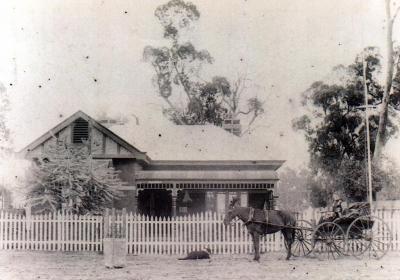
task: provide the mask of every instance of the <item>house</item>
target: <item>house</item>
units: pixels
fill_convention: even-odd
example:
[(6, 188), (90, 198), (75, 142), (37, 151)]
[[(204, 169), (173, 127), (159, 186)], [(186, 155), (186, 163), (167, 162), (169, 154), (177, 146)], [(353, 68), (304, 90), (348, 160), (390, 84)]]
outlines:
[(115, 207), (150, 215), (161, 216), (172, 216), (205, 211), (225, 212), (232, 196), (239, 196), (243, 206), (274, 208), (274, 189), (278, 181), (277, 169), (283, 164), (283, 160), (256, 159), (265, 155), (256, 151), (248, 152), (254, 147), (221, 128), (210, 125), (202, 126), (175, 126), (154, 128), (134, 122), (122, 122), (103, 120), (98, 121), (79, 110), (26, 146), (20, 152), (25, 158), (33, 160), (41, 156), (57, 138), (75, 145), (80, 145), (86, 139), (90, 139), (90, 149), (93, 159), (100, 161), (106, 161), (120, 171), (120, 177), (126, 183), (122, 190), (124, 197), (113, 203)]

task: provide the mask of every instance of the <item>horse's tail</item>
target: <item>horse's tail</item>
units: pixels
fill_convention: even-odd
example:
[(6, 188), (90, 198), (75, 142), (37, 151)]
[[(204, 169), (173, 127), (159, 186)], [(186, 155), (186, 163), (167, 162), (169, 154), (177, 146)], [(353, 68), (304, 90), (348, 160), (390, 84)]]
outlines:
[(296, 225), (296, 220), (295, 216), (293, 216), (290, 212), (286, 211), (281, 211), (283, 218), (284, 221), (287, 226), (291, 226), (295, 227)]
[(296, 218), (290, 213), (286, 211), (283, 211), (284, 218), (285, 224), (289, 227), (287, 228), (292, 229), (289, 231), (292, 239), (293, 241), (295, 237), (296, 222)]

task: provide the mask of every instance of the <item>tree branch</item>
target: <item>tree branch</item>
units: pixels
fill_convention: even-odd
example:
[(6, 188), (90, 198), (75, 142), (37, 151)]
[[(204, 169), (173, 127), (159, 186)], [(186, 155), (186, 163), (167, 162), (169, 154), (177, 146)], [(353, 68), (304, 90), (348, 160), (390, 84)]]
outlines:
[(172, 110), (174, 110), (177, 114), (176, 116), (177, 120), (181, 126), (182, 125), (185, 124), (185, 123), (179, 115), (179, 110), (175, 108), (175, 107), (167, 97), (163, 97), (164, 101), (165, 100)]
[(226, 98), (224, 97), (226, 96), (223, 96), (221, 102), (222, 103), (223, 102), (229, 107), (231, 111), (234, 111), (234, 107), (233, 109), (232, 104), (230, 104)]
[(173, 63), (175, 70), (177, 73), (179, 79), (189, 100), (190, 102), (192, 99), (190, 95), (190, 89), (188, 88), (181, 75), (182, 75), (178, 69), (175, 62), (173, 62)]
[(252, 109), (248, 109), (250, 110), (246, 112), (240, 111), (238, 112), (237, 115), (242, 114), (247, 115), (253, 111)]
[(250, 131), (251, 127), (251, 126), (255, 120), (259, 115), (260, 114), (254, 113), (253, 117), (252, 118), (249, 123), (248, 122), (247, 129), (245, 131), (240, 134), (240, 136), (242, 136), (248, 132)]

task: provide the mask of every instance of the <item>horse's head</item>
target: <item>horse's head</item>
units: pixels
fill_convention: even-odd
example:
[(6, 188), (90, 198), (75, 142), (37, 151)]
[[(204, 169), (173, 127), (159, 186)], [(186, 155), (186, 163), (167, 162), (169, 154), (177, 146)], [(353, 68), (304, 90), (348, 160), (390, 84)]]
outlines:
[(230, 225), (231, 222), (236, 216), (235, 212), (234, 214), (234, 209), (229, 209), (226, 214), (223, 221), (224, 225), (226, 226)]
[(230, 224), (230, 223), (237, 215), (238, 214), (236, 210), (238, 209), (236, 208), (239, 204), (239, 199), (237, 198), (233, 198), (229, 206), (229, 208), (227, 212), (223, 221), (224, 225), (227, 226)]

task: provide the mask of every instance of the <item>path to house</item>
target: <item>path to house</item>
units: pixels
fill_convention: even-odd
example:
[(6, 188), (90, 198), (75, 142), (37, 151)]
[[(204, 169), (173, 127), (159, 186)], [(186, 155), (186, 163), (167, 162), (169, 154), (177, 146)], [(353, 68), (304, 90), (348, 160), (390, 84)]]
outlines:
[(75, 280), (80, 279), (122, 279), (126, 280), (141, 279), (203, 279), (283, 279), (287, 280), (294, 279), (298, 280), (305, 279), (342, 279), (346, 280), (365, 279), (378, 279), (393, 280), (400, 279), (400, 253), (392, 253), (381, 260), (357, 260), (350, 257), (334, 261), (320, 261), (309, 258), (300, 258), (289, 261), (283, 260), (283, 253), (274, 253), (263, 255), (260, 263), (252, 262), (250, 255), (218, 256), (213, 256), (212, 260), (190, 261), (177, 261), (175, 256), (129, 256), (127, 268), (120, 269), (106, 269), (103, 264), (103, 256), (98, 254), (37, 252), (10, 252), (0, 251), (0, 280), (67, 279)]

